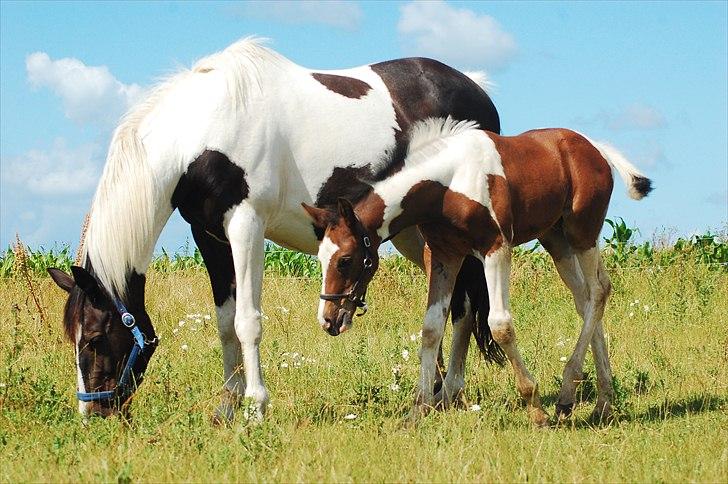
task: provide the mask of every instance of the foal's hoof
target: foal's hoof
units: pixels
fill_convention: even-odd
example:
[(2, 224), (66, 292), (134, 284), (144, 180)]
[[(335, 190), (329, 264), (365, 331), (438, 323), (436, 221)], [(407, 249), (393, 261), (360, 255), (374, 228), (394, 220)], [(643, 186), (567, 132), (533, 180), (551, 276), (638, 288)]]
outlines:
[(572, 403), (566, 404), (556, 403), (556, 418), (560, 421), (567, 419), (571, 416), (573, 409), (574, 404)]

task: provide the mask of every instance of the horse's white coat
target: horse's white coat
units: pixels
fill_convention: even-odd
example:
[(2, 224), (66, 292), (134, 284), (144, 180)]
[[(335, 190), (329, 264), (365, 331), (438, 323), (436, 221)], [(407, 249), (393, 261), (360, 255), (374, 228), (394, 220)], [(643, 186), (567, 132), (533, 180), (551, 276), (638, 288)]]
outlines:
[[(387, 161), (384, 154), (394, 147), (397, 124), (391, 97), (382, 79), (368, 66), (332, 71), (315, 71), (298, 66), (252, 39), (245, 39), (220, 52), (199, 61), (193, 69), (174, 76), (157, 87), (147, 99), (129, 113), (115, 133), (93, 206), (87, 235), (86, 252), (104, 286), (124, 295), (128, 270), (145, 273), (156, 239), (172, 211), (162, 200), (169, 200), (178, 180), (190, 163), (206, 149), (220, 151), (245, 171), (250, 194), (246, 200), (265, 221), (266, 238), (311, 254), (315, 253), (318, 245), (308, 217), (300, 206), (301, 201), (312, 202), (335, 166), (361, 167)], [(313, 72), (346, 76), (365, 81), (372, 89), (358, 100), (331, 91), (311, 76)], [(141, 218), (134, 223), (126, 220), (129, 213)]]
[[(80, 367), (79, 354), (79, 347), (82, 334), (82, 330), (80, 325), (77, 325), (76, 330), (75, 337), (76, 349), (75, 354), (75, 358), (77, 370), (77, 386), (79, 392), (86, 392), (85, 385)], [(84, 402), (79, 400), (79, 413), (85, 416), (89, 414), (91, 402)]]
[[(327, 293), (326, 288), (326, 277), (331, 259), (335, 253), (339, 250), (339, 246), (332, 241), (328, 236), (325, 236), (322, 241), (319, 247), (318, 256), (322, 270), (322, 285), (321, 294)], [(319, 300), (318, 312), (317, 314), (320, 325), (326, 329), (328, 324), (325, 320), (324, 313), (326, 302), (324, 299)]]

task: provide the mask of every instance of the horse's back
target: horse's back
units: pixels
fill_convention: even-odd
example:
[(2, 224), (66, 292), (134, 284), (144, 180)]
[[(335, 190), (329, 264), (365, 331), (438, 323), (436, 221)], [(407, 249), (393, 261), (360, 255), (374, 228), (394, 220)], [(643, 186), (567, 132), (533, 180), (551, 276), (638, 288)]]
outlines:
[(481, 128), (500, 133), (500, 121), (496, 108), (487, 93), (474, 80), (463, 73), (447, 65), (433, 59), (417, 57), (391, 60), (370, 65), (371, 69), (380, 76), (390, 91), (398, 116), (398, 121), (402, 129), (414, 122), (430, 117), (444, 117), (451, 116), (456, 119), (477, 121)]

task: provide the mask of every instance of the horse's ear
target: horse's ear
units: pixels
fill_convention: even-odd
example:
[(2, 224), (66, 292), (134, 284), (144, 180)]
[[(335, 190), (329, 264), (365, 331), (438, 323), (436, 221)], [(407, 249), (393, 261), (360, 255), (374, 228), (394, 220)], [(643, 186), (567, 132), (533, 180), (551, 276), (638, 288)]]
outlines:
[(344, 198), (338, 198), (338, 210), (339, 214), (346, 222), (349, 227), (353, 230), (357, 225), (358, 220), (354, 212), (354, 209), (352, 204), (348, 199)]
[(67, 292), (71, 291), (75, 285), (74, 279), (63, 271), (59, 269), (55, 268), (48, 268), (47, 271), (50, 276), (53, 280), (59, 287)]
[(306, 211), (316, 227), (322, 229), (326, 229), (332, 220), (332, 215), (330, 211), (326, 209), (322, 208), (314, 207), (302, 202), (301, 205)]
[(71, 266), (71, 271), (76, 285), (89, 296), (95, 296), (100, 293), (97, 280), (84, 268), (77, 266)]

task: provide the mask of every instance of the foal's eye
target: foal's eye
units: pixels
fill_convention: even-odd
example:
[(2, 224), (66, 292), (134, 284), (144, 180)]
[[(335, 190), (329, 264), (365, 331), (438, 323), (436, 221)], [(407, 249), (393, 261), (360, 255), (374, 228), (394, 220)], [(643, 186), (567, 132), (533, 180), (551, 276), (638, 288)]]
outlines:
[(341, 270), (345, 270), (351, 266), (352, 258), (348, 256), (344, 256), (339, 259), (337, 263), (337, 269)]

